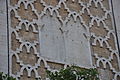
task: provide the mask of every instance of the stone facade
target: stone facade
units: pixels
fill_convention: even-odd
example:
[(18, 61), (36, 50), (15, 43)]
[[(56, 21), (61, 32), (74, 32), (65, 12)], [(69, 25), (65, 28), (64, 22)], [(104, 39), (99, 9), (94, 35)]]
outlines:
[[(7, 73), (8, 69), (8, 41), (9, 43), (9, 70), (10, 74), (18, 80), (34, 80), (37, 78), (42, 78), (42, 80), (46, 80), (46, 70), (52, 70), (50, 71), (58, 70), (61, 68), (65, 68), (70, 65), (73, 64), (86, 68), (97, 68), (100, 74), (100, 80), (120, 80), (120, 62), (119, 51), (117, 43), (118, 39), (120, 43), (120, 39), (119, 30), (120, 30), (119, 23), (120, 20), (119, 15), (120, 10), (116, 10), (119, 5), (120, 1), (116, 0), (112, 4), (112, 0), (8, 0), (8, 16), (6, 13), (6, 3), (4, 0), (0, 0), (0, 4), (2, 4), (0, 8), (0, 29), (0, 60), (5, 62), (1, 62), (0, 70)], [(9, 36), (7, 31), (7, 25), (9, 28)], [(116, 34), (116, 27), (118, 31), (116, 36)], [(7, 15), (8, 17), (8, 25), (7, 22)], [(8, 40), (7, 35), (10, 38)], [(113, 18), (115, 14), (115, 19)]]
[[(120, 21), (119, 23), (120, 19), (120, 13), (119, 15), (120, 12), (120, 8), (119, 10), (120, 6), (120, 5), (118, 5), (120, 2), (119, 0), (115, 0), (114, 2), (113, 0), (114, 11), (115, 19), (117, 30), (118, 37), (119, 39), (119, 43), (120, 41)], [(119, 44), (120, 46), (120, 43)]]
[(8, 73), (8, 46), (7, 33), (7, 18), (6, 14), (7, 16), (6, 11), (6, 2), (4, 0), (0, 0), (0, 62), (1, 60), (0, 65), (0, 72), (3, 72)]

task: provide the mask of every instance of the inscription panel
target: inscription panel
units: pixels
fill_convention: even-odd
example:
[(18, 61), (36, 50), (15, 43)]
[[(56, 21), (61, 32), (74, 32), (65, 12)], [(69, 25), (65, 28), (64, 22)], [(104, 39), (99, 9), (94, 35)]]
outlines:
[(79, 16), (76, 20), (75, 22), (74, 17), (70, 16), (68, 21), (65, 24), (64, 20), (62, 24), (61, 22), (57, 16), (57, 14), (54, 10), (53, 15), (50, 15), (50, 11), (48, 10), (46, 10), (46, 14), (42, 16), (41, 20), (41, 24), (42, 24), (39, 31), (40, 49), (40, 55), (46, 59), (52, 61), (56, 61), (62, 63), (74, 64), (87, 67), (91, 67), (92, 66), (91, 57), (90, 45), (89, 40), (86, 34), (90, 35), (87, 31), (85, 27), (82, 25)]

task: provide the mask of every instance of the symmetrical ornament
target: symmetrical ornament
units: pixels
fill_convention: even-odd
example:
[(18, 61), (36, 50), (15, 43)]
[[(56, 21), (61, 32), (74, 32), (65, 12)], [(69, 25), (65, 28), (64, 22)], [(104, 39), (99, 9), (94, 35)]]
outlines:
[(117, 46), (116, 43), (116, 38), (113, 20), (112, 18), (113, 18), (110, 0), (9, 0), (9, 21), (10, 29), (9, 27), (10, 33), (10, 74), (15, 77), (19, 80), (33, 80), (38, 79), (47, 80), (46, 75), (46, 70), (48, 70), (55, 71), (60, 69), (61, 68), (65, 68), (69, 65), (71, 64), (75, 64), (81, 67), (89, 68), (92, 67), (98, 68), (98, 70), (100, 73), (100, 79), (103, 80), (119, 80), (120, 78), (120, 59)]

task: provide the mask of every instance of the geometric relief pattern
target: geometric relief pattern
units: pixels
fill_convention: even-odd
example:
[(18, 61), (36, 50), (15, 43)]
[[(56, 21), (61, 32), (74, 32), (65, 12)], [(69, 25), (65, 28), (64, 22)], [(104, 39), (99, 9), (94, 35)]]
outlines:
[[(120, 62), (119, 53), (117, 47), (115, 32), (113, 23), (112, 18), (113, 18), (112, 13), (111, 5), (109, 1), (111, 0), (100, 0), (102, 1), (98, 0), (100, 1), (92, 2), (91, 5), (92, 5), (90, 9), (92, 10), (89, 11), (93, 12), (91, 14), (93, 17), (90, 24), (92, 25), (90, 25), (91, 39), (91, 44), (92, 48), (91, 48), (93, 52), (93, 59), (94, 67), (95, 65), (98, 69), (99, 73), (101, 73), (100, 75), (100, 79), (103, 80), (119, 80), (120, 78)], [(95, 7), (96, 11), (94, 10), (93, 10)]]
[[(70, 64), (58, 62), (58, 61), (54, 62), (45, 59), (40, 52), (42, 51), (48, 53), (46, 52), (48, 51), (43, 49), (44, 45), (48, 45), (49, 44), (50, 49), (51, 48), (49, 52), (54, 53), (53, 50), (58, 48), (63, 50), (57, 51), (55, 52), (59, 52), (63, 54), (55, 56), (59, 61), (61, 58), (62, 58), (63, 62), (65, 58), (63, 57), (62, 56), (59, 60), (59, 57), (58, 56), (64, 55), (64, 49), (64, 44), (58, 44), (55, 46), (50, 47), (52, 40), (47, 43), (43, 42), (41, 43), (42, 38), (49, 37), (48, 32), (51, 31), (55, 31), (56, 28), (55, 34), (49, 33), (51, 35), (57, 36), (56, 37), (57, 41), (53, 44), (55, 44), (59, 42), (63, 42), (64, 39), (69, 40), (64, 43), (69, 46), (66, 50), (68, 53), (68, 58), (66, 62), (67, 62), (71, 61), (68, 59), (72, 59), (70, 55), (74, 56), (74, 55), (78, 55), (78, 53), (72, 54), (71, 49), (74, 49), (74, 47), (80, 47), (79, 43), (81, 40), (77, 38), (76, 34), (80, 34), (82, 40), (85, 40), (89, 42), (91, 46), (91, 50), (92, 54), (91, 56), (93, 64), (93, 67), (97, 68), (100, 73), (100, 79), (103, 80), (120, 80), (120, 59), (116, 43), (115, 28), (114, 30), (112, 11), (110, 1), (111, 0), (9, 0), (9, 22), (10, 28), (9, 26), (10, 34), (10, 74), (15, 77), (19, 80), (33, 80), (41, 78), (43, 80), (47, 80), (46, 75), (46, 69), (49, 70), (53, 71), (58, 70), (61, 68), (65, 68)], [(88, 44), (88, 43), (82, 45), (81, 49), (84, 50)], [(53, 28), (52, 30), (49, 26), (49, 22), (50, 21), (56, 25), (50, 25)], [(47, 29), (44, 29), (44, 27), (48, 27)], [(79, 65), (79, 61), (74, 61), (78, 63)], [(80, 52), (77, 48), (76, 51)], [(48, 21), (47, 23), (46, 19), (50, 20)], [(69, 43), (72, 43), (72, 45), (69, 45)], [(77, 59), (81, 58), (78, 56)], [(77, 30), (77, 32), (75, 31), (73, 30)], [(47, 40), (46, 38), (46, 42), (48, 42)], [(78, 44), (77, 46), (74, 44)], [(50, 55), (52, 54), (48, 54), (48, 56)], [(45, 34), (41, 33), (44, 32)], [(57, 25), (57, 27), (54, 26)], [(70, 37), (73, 36), (75, 37)]]

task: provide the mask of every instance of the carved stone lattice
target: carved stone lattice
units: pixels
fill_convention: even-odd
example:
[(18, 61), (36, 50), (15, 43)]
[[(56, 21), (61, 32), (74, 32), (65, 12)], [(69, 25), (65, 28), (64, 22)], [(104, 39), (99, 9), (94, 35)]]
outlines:
[(120, 80), (120, 59), (116, 43), (116, 39), (115, 30), (114, 28), (112, 12), (110, 0), (9, 0), (9, 21), (10, 29), (9, 27), (10, 33), (10, 74), (19, 80), (34, 80), (40, 78), (43, 80), (46, 80), (46, 70), (50, 70), (53, 71), (58, 70), (61, 68), (66, 68), (68, 64), (69, 65), (73, 63), (79, 65), (77, 66), (89, 68), (92, 67), (96, 67), (100, 73), (100, 79), (103, 80)]

